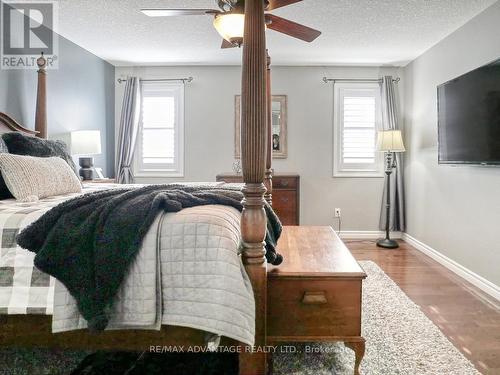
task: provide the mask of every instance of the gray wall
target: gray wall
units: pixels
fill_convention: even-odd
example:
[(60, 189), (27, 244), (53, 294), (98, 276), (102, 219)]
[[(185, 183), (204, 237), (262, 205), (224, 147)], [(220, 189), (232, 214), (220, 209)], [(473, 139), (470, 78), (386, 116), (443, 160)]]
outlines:
[[(95, 129), (101, 131), (102, 154), (95, 157), (95, 166), (103, 168), (105, 173), (114, 173), (114, 68), (113, 66), (63, 37), (59, 37), (59, 68), (55, 70), (48, 70), (47, 80), (48, 112), (48, 127), (49, 137), (75, 130)], [(36, 101), (37, 74), (35, 70), (0, 70), (0, 111), (8, 113), (23, 125), (29, 128), (34, 128), (34, 121)]]
[(407, 233), (493, 283), (500, 286), (500, 244), (498, 240), (498, 226), (500, 222), (500, 168), (437, 165), (437, 101), (436, 86), (500, 57), (500, 1), (492, 6), (422, 55), (405, 68), (405, 103), (406, 113), (405, 124), (408, 149), (406, 164), (407, 204)]
[[(273, 94), (288, 94), (288, 158), (284, 160), (274, 159), (274, 167), (277, 173), (298, 173), (301, 177), (301, 224), (337, 225), (333, 218), (334, 207), (341, 207), (343, 219), (342, 230), (377, 231), (383, 184), (383, 178), (332, 178), (333, 130), (333, 86), (322, 82), (322, 76), (353, 78), (375, 78), (385, 74), (398, 75), (398, 69), (354, 67), (273, 67)], [(116, 78), (134, 74), (144, 78), (174, 78), (193, 76), (195, 80), (186, 86), (185, 97), (185, 181), (214, 181), (217, 173), (230, 172), (234, 157), (234, 95), (239, 93), (241, 77), (240, 67), (164, 67), (116, 68)], [(124, 85), (116, 85), (116, 119), (118, 124)], [(166, 180), (149, 178), (140, 182), (158, 182)]]

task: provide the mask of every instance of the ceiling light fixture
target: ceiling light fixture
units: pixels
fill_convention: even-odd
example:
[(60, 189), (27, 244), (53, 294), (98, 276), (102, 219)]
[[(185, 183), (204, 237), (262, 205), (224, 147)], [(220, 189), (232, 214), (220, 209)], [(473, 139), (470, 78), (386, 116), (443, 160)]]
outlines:
[(216, 14), (213, 24), (216, 29), (221, 36), (227, 41), (234, 45), (241, 46), (243, 41), (244, 27), (244, 14), (236, 13), (226, 13), (222, 14)]

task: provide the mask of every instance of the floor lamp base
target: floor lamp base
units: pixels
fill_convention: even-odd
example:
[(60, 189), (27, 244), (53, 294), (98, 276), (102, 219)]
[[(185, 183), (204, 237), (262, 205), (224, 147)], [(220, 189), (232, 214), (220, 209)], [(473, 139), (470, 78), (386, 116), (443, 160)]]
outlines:
[(399, 246), (399, 244), (394, 240), (388, 238), (384, 238), (377, 241), (377, 246), (390, 249), (398, 248)]

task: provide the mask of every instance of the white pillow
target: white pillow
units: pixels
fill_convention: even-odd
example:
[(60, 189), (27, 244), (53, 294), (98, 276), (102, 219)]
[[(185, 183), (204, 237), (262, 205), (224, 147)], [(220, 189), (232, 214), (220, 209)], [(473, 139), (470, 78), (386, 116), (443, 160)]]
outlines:
[(0, 156), (0, 169), (7, 187), (16, 199), (26, 202), (36, 201), (42, 198), (69, 193), (76, 193), (81, 192), (81, 183), (74, 172), (62, 158), (58, 157), (50, 157), (46, 158), (2, 153)]

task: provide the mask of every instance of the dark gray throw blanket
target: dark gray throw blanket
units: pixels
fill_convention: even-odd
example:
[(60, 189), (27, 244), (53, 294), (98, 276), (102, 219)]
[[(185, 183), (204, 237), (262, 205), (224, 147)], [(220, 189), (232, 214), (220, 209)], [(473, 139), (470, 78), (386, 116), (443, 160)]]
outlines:
[[(243, 194), (237, 189), (203, 186), (171, 184), (167, 185), (153, 185), (137, 188), (119, 188), (91, 193), (66, 201), (50, 210), (20, 233), (16, 242), (22, 247), (36, 253), (34, 262), (37, 268), (61, 281), (75, 299), (80, 312), (87, 321), (90, 330), (102, 330), (106, 327), (114, 298), (131, 264), (139, 250), (143, 239), (157, 215), (162, 211), (169, 212), (177, 212), (185, 208), (203, 205), (215, 204), (231, 206), (241, 211)], [(281, 233), (281, 224), (272, 209), (266, 204), (266, 213), (268, 219), (266, 245), (268, 263), (280, 264), (282, 259), (275, 251), (276, 243)]]

